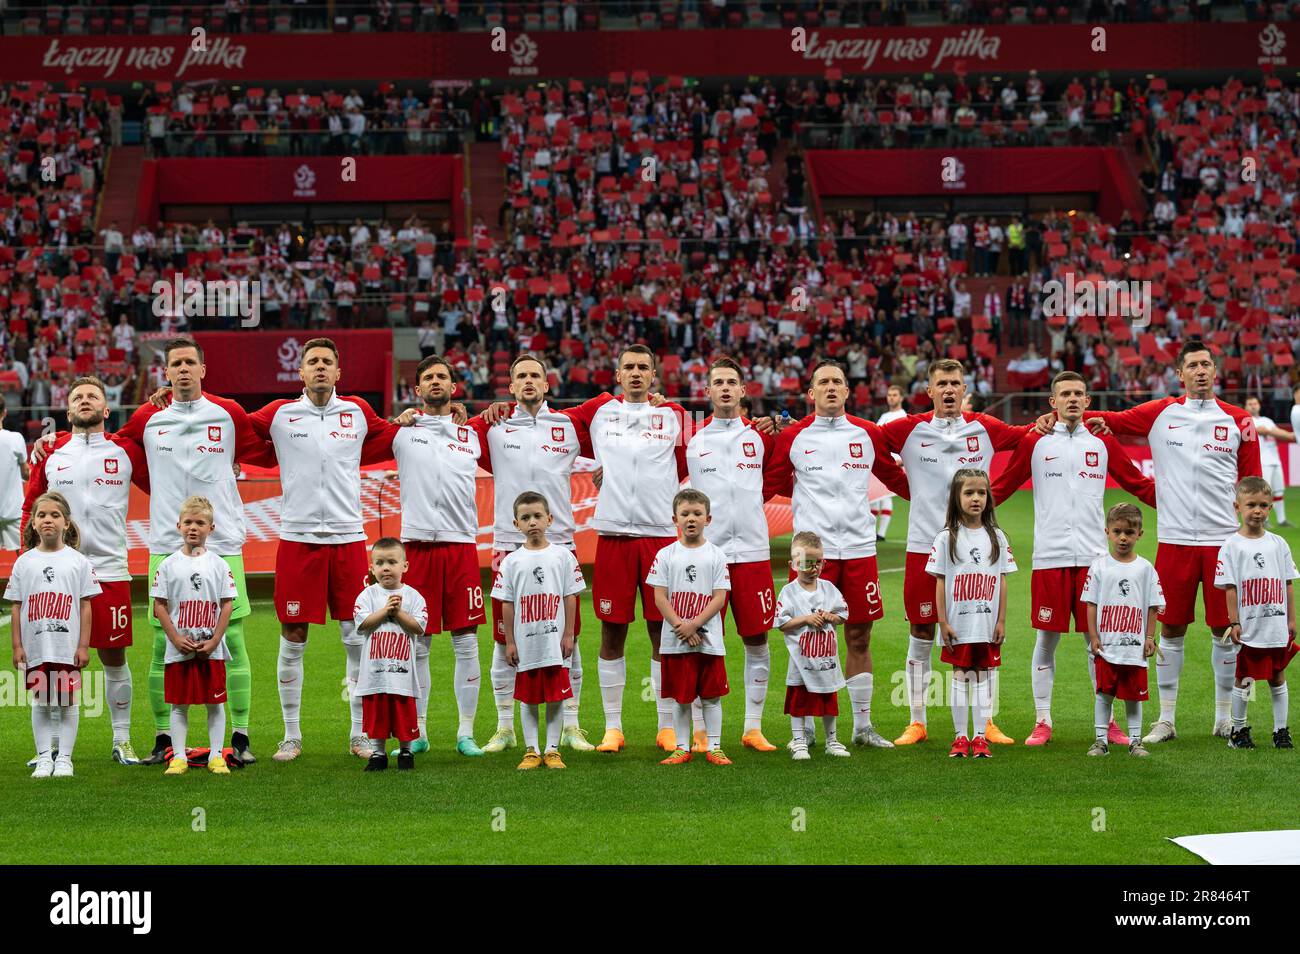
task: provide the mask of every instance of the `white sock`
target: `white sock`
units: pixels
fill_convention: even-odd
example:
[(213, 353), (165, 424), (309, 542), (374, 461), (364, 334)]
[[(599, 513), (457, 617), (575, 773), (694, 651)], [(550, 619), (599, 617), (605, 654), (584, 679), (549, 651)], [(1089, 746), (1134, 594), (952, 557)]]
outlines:
[(925, 695), (928, 688), (931, 674), (931, 660), (933, 641), (909, 637), (906, 666), (909, 697), (910, 721), (926, 725), (926, 712)]
[(1220, 644), (1218, 640), (1211, 639), (1212, 661), (1215, 683), (1215, 699), (1216, 721), (1229, 717), (1232, 710), (1233, 693), (1236, 681), (1235, 674), (1238, 646), (1230, 642), (1225, 646)]
[(954, 672), (951, 696), (952, 716), (956, 737), (968, 736), (969, 698), (969, 672)]
[(825, 715), (822, 717), (825, 733), (825, 744), (828, 745), (837, 741), (837, 717), (832, 715)]
[(32, 726), (37, 757), (51, 757), (53, 740), (53, 714), (57, 707), (34, 701), (31, 704)]
[(296, 643), (290, 641), (281, 636), (277, 670), (279, 694), (285, 730), (285, 740), (301, 740), (300, 711), (304, 673), (303, 658), (306, 643)]
[(791, 715), (791, 725), (792, 741), (806, 743), (806, 738), (804, 730), (804, 716)]
[(1096, 661), (1095, 657), (1092, 653), (1089, 637), (1085, 634), (1081, 634), (1084, 646), (1085, 656), (1087, 663), (1089, 677), (1093, 692), (1096, 693)]
[(892, 507), (880, 511), (877, 516), (877, 535), (882, 538), (886, 537), (888, 528), (892, 519)]
[(692, 725), (693, 731), (705, 731), (705, 727), (702, 702), (698, 696), (692, 703)]
[(569, 676), (572, 692), (571, 698), (565, 701), (564, 706), (563, 724), (565, 728), (579, 726), (580, 701), (583, 676), (583, 671), (579, 643), (575, 640), (570, 660)]
[(1288, 727), (1288, 715), (1289, 699), (1288, 684), (1284, 683), (1279, 686), (1270, 686), (1272, 700), (1273, 720), (1274, 732)]
[(676, 745), (678, 749), (690, 749), (693, 704), (677, 703), (674, 699), (674, 728), (676, 736)]
[(598, 674), (600, 682), (606, 729), (622, 729), (621, 718), (624, 686), (626, 681), (626, 661), (624, 656), (610, 661), (601, 657), (598, 661)]
[(1163, 637), (1160, 642), (1157, 658), (1157, 680), (1161, 713), (1160, 720), (1174, 725), (1176, 705), (1180, 678), (1184, 659), (1184, 637)]
[(847, 679), (847, 690), (852, 710), (853, 724), (853, 730), (855, 734), (871, 727), (871, 717), (870, 713), (873, 688), (873, 675), (869, 671), (855, 675)]
[(113, 666), (104, 665), (107, 698), (110, 710), (113, 738), (113, 743), (129, 741), (131, 724), (132, 676), (129, 665)]
[(814, 745), (816, 741), (815, 726), (815, 717), (811, 716), (803, 716), (804, 730), (807, 743), (810, 747)]
[(563, 702), (546, 703), (546, 751), (557, 751), (562, 733), (564, 706)]
[(1234, 687), (1231, 700), (1231, 717), (1234, 730), (1244, 729), (1247, 721), (1250, 686)]
[(1095, 736), (1098, 741), (1106, 742), (1108, 738), (1108, 733), (1114, 697), (1106, 694), (1097, 693), (1095, 697), (1094, 722)]
[(1056, 650), (1062, 634), (1036, 629), (1036, 640), (1031, 663), (1031, 683), (1036, 713), (1036, 721), (1052, 726), (1051, 705), (1054, 683)]
[(536, 750), (538, 746), (539, 726), (539, 705), (521, 703), (520, 707), (525, 747)]
[(173, 758), (186, 759), (188, 726), (188, 705), (178, 705), (172, 704), (171, 731), (173, 750)]
[(207, 722), (210, 757), (214, 755), (220, 756), (224, 748), (226, 721), (225, 706), (218, 704), (208, 704), (207, 709)]
[(48, 722), (51, 734), (50, 737), (50, 743), (51, 751), (60, 749), (60, 742), (59, 735), (61, 723), (61, 708), (55, 705), (47, 705), (48, 715)]
[(666, 728), (671, 728), (673, 724), (672, 713), (672, 700), (663, 698), (661, 694), (661, 661), (651, 658), (651, 671), (652, 687), (657, 709), (657, 729), (661, 731)]
[(976, 670), (973, 688), (972, 713), (973, 731), (973, 737), (978, 738), (985, 735), (986, 727), (990, 720), (996, 692), (995, 679), (998, 670)]
[(455, 659), (454, 684), (459, 720), (457, 737), (473, 736), (481, 678), (477, 631), (472, 631), (459, 636), (452, 635), (452, 643)]
[(722, 727), (722, 709), (719, 696), (707, 699), (701, 699), (709, 751), (716, 751), (720, 746)]
[(760, 729), (770, 675), (770, 650), (767, 641), (760, 645), (744, 644), (744, 683), (746, 700), (745, 706), (744, 732)]
[(357, 686), (364, 647), (364, 644), (353, 644), (345, 642), (344, 647), (346, 655), (346, 678), (349, 700), (351, 724), (350, 737), (356, 737), (364, 735), (364, 731), (362, 723), (363, 703), (362, 697), (357, 694)]
[(1125, 704), (1128, 727), (1128, 734), (1131, 741), (1139, 740), (1141, 736), (1142, 718), (1142, 702), (1137, 700), (1126, 700)]
[(416, 636), (414, 641), (415, 661), (417, 681), (417, 723), (421, 738), (427, 739), (427, 712), (431, 689), (430, 658), (432, 634)]
[(490, 671), (498, 721), (498, 730), (514, 730), (514, 694), (516, 669), (507, 661), (505, 644), (494, 642), (494, 647)]

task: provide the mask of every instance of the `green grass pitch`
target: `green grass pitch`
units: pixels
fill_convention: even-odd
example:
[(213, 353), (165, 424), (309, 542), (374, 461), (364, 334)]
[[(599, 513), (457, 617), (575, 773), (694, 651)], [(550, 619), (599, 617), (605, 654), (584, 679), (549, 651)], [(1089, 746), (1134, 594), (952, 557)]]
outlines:
[[(1103, 760), (1084, 757), (1091, 739), (1093, 706), (1080, 636), (1067, 635), (1058, 651), (1054, 741), (1044, 749), (996, 746), (991, 761), (948, 760), (951, 720), (946, 706), (930, 709), (931, 741), (895, 751), (854, 749), (852, 758), (793, 763), (784, 748), (790, 724), (781, 711), (787, 653), (774, 635), (765, 731), (781, 750), (760, 755), (738, 745), (744, 709), (740, 641), (728, 639), (732, 693), (724, 701), (724, 746), (735, 766), (660, 766), (654, 739), (655, 709), (648, 690), (649, 650), (640, 622), (630, 630), (624, 719), (629, 749), (617, 755), (568, 753), (568, 771), (517, 772), (519, 750), (472, 760), (455, 755), (450, 646), (435, 639), (429, 720), (432, 748), (410, 773), (362, 774), (362, 762), (346, 754), (348, 710), (340, 690), (345, 658), (334, 626), (313, 629), (306, 660), (303, 757), (287, 766), (269, 760), (282, 729), (275, 680), (278, 628), (269, 600), (256, 604), (248, 628), (254, 678), (252, 741), (260, 764), (222, 779), (201, 771), (164, 779), (161, 767), (120, 767), (109, 760), (111, 733), (107, 714), (82, 717), (74, 780), (31, 781), (24, 763), (32, 751), (29, 711), (10, 699), (0, 712), (1, 863), (82, 863), (1185, 863), (1195, 859), (1165, 838), (1185, 834), (1294, 827), (1294, 788), (1299, 754), (1270, 748), (1271, 714), (1265, 693), (1250, 709), (1260, 750), (1236, 753), (1209, 735), (1213, 713), (1208, 630), (1199, 623), (1190, 631), (1179, 712), (1180, 738), (1139, 761), (1118, 750)], [(1029, 673), (1033, 634), (1027, 622), (1033, 504), (1023, 491), (1000, 510), (1001, 521), (1022, 563), (1012, 578), (998, 724), (1019, 742), (1034, 723)], [(908, 637), (901, 594), (906, 505), (901, 500), (880, 559), (887, 616), (874, 631), (875, 724), (892, 739), (909, 721), (901, 675)], [(134, 743), (145, 753), (152, 736), (145, 689), (150, 628), (139, 611), (131, 657), (135, 680)], [(596, 663), (599, 628), (585, 599), (583, 724), (597, 740), (603, 727)], [(475, 730), (481, 744), (494, 729), (495, 711), (486, 675)], [(1151, 513), (1140, 552), (1154, 558), (1155, 528)], [(485, 675), (492, 642), (486, 626), (480, 634)], [(842, 703), (841, 736), (847, 739), (851, 719)], [(1291, 491), (1287, 505), (1300, 517), (1300, 496)], [(1155, 701), (1145, 705), (1145, 724), (1155, 715)], [(7, 633), (0, 662), (10, 665)], [(1282, 531), (1294, 546), (1297, 531)]]

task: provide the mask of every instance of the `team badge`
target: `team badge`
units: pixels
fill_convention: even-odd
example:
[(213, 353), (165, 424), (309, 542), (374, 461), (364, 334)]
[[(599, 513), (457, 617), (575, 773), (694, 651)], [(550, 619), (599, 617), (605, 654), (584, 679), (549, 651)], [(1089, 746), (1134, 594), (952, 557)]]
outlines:
[(863, 456), (862, 444), (858, 443), (850, 443), (849, 447), (850, 457), (857, 459)]
[(1087, 467), (1095, 467), (1099, 466), (1099, 453), (1095, 452), (1085, 452), (1085, 463)]
[(933, 602), (922, 602), (920, 605), (920, 611), (923, 616), (930, 616), (933, 612)]
[(211, 442), (217, 442), (221, 440), (221, 427), (218, 425), (208, 427), (208, 440)]
[(458, 441), (465, 444), (468, 440), (469, 433), (467, 428), (463, 427), (458, 427), (457, 436)]
[(756, 448), (754, 443), (750, 442), (745, 442), (743, 445), (743, 452), (745, 457), (752, 458), (756, 456)]
[(118, 473), (118, 461), (114, 459), (106, 459), (104, 462), (104, 471), (108, 474), (114, 474)]
[(339, 421), (341, 427), (349, 428), (352, 427), (352, 412), (340, 412)]
[(1228, 438), (1228, 428), (1225, 426), (1215, 426), (1214, 434), (1217, 441), (1226, 441)]
[(1040, 622), (1047, 622), (1051, 620), (1052, 616), (1052, 608), (1045, 606), (1041, 606), (1038, 611), (1038, 618)]
[(652, 425), (654, 430), (663, 430), (665, 425), (663, 413), (655, 413), (652, 418)]
[(286, 605), (286, 614), (290, 616), (296, 616), (300, 615), (300, 601), (289, 601)]
[(967, 444), (968, 452), (978, 452), (980, 448), (978, 436), (969, 436), (967, 439)]
[(612, 601), (608, 599), (602, 599), (600, 602), (600, 611), (603, 613), (608, 614), (612, 612)]
[(551, 432), (553, 442), (561, 442), (565, 440), (565, 429), (561, 426), (559, 427), (552, 427)]

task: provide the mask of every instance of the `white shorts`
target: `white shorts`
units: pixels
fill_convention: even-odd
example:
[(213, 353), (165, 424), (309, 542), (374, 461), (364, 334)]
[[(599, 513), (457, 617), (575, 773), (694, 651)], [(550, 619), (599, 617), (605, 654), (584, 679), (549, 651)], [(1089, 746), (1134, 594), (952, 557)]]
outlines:
[(0, 549), (16, 551), (20, 549), (20, 530), (21, 518), (9, 520), (0, 520)]
[(1286, 483), (1281, 464), (1270, 462), (1262, 465), (1262, 475), (1273, 490), (1275, 498), (1279, 498), (1284, 494)]

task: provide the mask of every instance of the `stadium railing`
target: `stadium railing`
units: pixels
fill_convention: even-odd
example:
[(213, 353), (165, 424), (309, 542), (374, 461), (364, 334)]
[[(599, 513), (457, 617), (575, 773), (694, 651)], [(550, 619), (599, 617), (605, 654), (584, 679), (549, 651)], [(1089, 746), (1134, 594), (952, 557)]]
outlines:
[(346, 133), (335, 135), (328, 130), (298, 130), (259, 128), (254, 130), (204, 131), (167, 131), (160, 150), (155, 140), (145, 136), (149, 158), (231, 158), (249, 156), (389, 155), (454, 154), (463, 151), (465, 128), (446, 129), (412, 128), (401, 126), (370, 128), (360, 135)]

